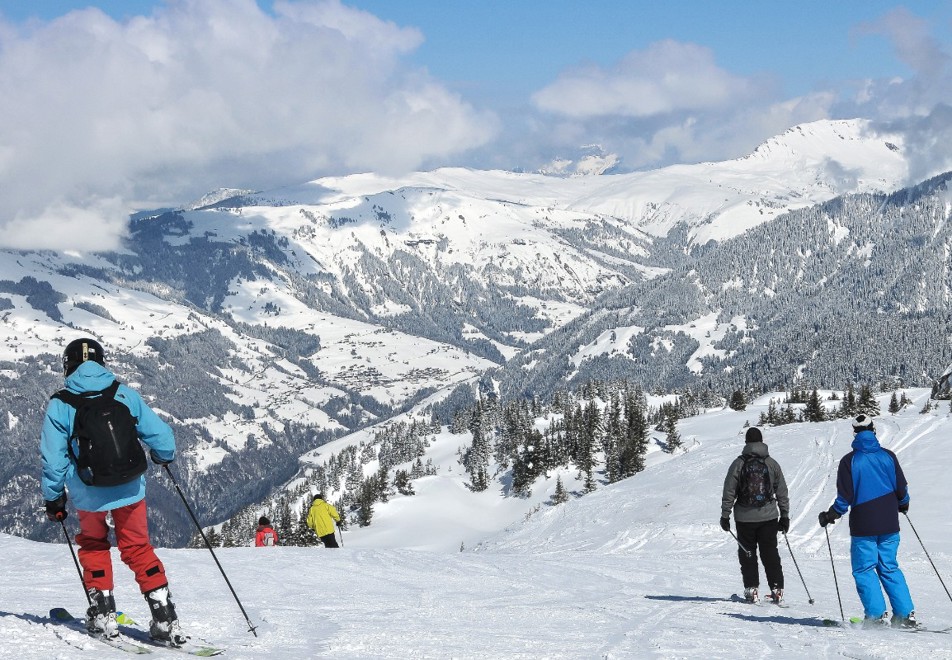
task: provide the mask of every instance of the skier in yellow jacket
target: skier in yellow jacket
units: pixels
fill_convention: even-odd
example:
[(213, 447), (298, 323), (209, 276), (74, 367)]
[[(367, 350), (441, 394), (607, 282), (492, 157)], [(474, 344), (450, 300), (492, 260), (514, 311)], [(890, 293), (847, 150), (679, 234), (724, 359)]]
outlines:
[(340, 525), (340, 516), (336, 508), (323, 499), (323, 494), (318, 493), (313, 500), (306, 521), (307, 526), (313, 530), (327, 548), (339, 548), (336, 538), (334, 522)]

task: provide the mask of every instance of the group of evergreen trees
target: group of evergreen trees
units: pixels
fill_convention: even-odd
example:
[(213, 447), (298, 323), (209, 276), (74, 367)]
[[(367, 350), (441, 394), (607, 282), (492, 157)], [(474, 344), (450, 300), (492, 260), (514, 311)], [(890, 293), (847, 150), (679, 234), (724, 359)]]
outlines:
[[(738, 390), (725, 397), (708, 390), (684, 390), (651, 407), (643, 388), (629, 381), (590, 381), (573, 392), (558, 390), (547, 404), (534, 397), (502, 401), (492, 393), (479, 394), (472, 404), (455, 409), (448, 431), (471, 434), (472, 442), (458, 454), (473, 491), (484, 491), (497, 481), (504, 484), (507, 496), (526, 497), (536, 480), (558, 470), (575, 470), (584, 492), (594, 491), (599, 483), (613, 483), (642, 472), (651, 439), (665, 452), (675, 452), (683, 445), (677, 426), (678, 420), (701, 413), (703, 409), (728, 406), (736, 410), (745, 410), (749, 394)], [(304, 468), (294, 487), (266, 505), (249, 507), (217, 529), (207, 530), (210, 543), (227, 547), (252, 543), (259, 515), (268, 515), (283, 545), (314, 546), (319, 540), (304, 524), (313, 493), (338, 494), (333, 502), (346, 522), (370, 526), (375, 503), (388, 501), (394, 494), (414, 495), (413, 480), (438, 472), (430, 459), (424, 464), (425, 451), (443, 429), (435, 413), (427, 419), (415, 418), (390, 424), (375, 432), (372, 438), (334, 452), (321, 464)], [(880, 407), (871, 386), (864, 384), (857, 389), (851, 382), (841, 396), (834, 391), (824, 403), (817, 389), (795, 386), (780, 403), (772, 400), (756, 422), (760, 426), (776, 426), (794, 422), (812, 422), (880, 414)], [(893, 389), (888, 411), (894, 414), (910, 403), (904, 392)], [(571, 497), (559, 474), (551, 503), (560, 504)], [(194, 537), (191, 545), (201, 544), (200, 536)], [(880, 383), (881, 393), (890, 386)]]
[[(378, 502), (385, 502), (397, 493), (408, 496), (414, 494), (413, 480), (437, 473), (437, 467), (429, 460), (422, 462), (425, 451), (441, 428), (437, 420), (412, 419), (408, 422), (401, 421), (389, 424), (374, 434), (371, 440), (342, 448), (339, 453), (332, 453), (322, 464), (304, 468), (293, 486), (276, 499), (262, 505), (250, 505), (220, 526), (206, 528), (205, 535), (214, 547), (248, 546), (253, 542), (259, 517), (263, 515), (269, 518), (278, 534), (281, 545), (309, 546), (320, 542), (306, 524), (306, 518), (314, 494), (322, 494), (326, 499), (337, 493), (337, 498), (327, 499), (340, 511), (343, 527), (352, 522), (360, 526), (369, 526), (373, 516), (373, 507)], [(200, 547), (204, 542), (197, 532), (190, 542), (190, 547)], [(367, 466), (377, 462), (376, 468), (368, 475)], [(393, 469), (408, 462), (411, 466), (406, 469)]]
[(675, 422), (687, 412), (677, 404), (666, 404), (657, 410), (649, 409), (643, 389), (627, 381), (619, 382), (591, 381), (574, 392), (557, 391), (551, 403), (543, 404), (537, 399), (517, 399), (502, 403), (494, 395), (480, 396), (473, 406), (457, 410), (450, 428), (455, 433), (468, 432), (472, 434), (472, 443), (460, 458), (469, 478), (469, 487), (476, 492), (487, 489), (491, 480), (507, 472), (511, 475), (508, 495), (527, 496), (535, 480), (559, 468), (576, 469), (587, 493), (596, 488), (598, 467), (602, 468), (605, 479), (609, 484), (643, 471), (652, 423), (666, 434), (665, 449), (673, 451), (681, 445)]

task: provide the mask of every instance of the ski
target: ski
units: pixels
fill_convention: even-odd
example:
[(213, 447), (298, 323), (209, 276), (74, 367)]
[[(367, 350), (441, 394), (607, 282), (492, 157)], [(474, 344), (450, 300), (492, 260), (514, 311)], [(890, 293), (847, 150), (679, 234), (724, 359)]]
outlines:
[(138, 625), (136, 621), (123, 613), (118, 613), (117, 617), (122, 633), (138, 643), (176, 651), (200, 657), (212, 657), (224, 653), (226, 649), (213, 646), (203, 640), (186, 635), (189, 641), (182, 645), (174, 646), (160, 640), (153, 639), (148, 631)]
[(75, 617), (63, 608), (52, 608), (49, 613), (49, 617), (53, 623), (64, 626), (72, 630), (83, 633), (90, 638), (101, 642), (111, 647), (133, 654), (151, 654), (152, 650), (131, 641), (121, 635), (115, 638), (108, 638), (88, 631), (83, 620)]
[(152, 639), (147, 631), (141, 628), (132, 626), (122, 628), (123, 633), (138, 643), (145, 644), (156, 647), (184, 653), (200, 657), (209, 657), (221, 655), (225, 652), (224, 648), (213, 646), (200, 639), (190, 638), (184, 645), (174, 646), (159, 640)]
[(190, 638), (186, 644), (178, 646), (173, 646), (159, 640), (152, 639), (148, 631), (139, 626), (132, 618), (122, 613), (117, 613), (117, 620), (120, 625), (120, 637), (116, 639), (109, 639), (89, 633), (86, 629), (84, 621), (75, 617), (63, 608), (54, 608), (50, 613), (50, 618), (57, 622), (66, 624), (71, 628), (84, 632), (95, 639), (129, 652), (141, 654), (152, 653), (152, 647), (166, 649), (200, 657), (210, 657), (219, 655), (225, 652), (225, 648), (215, 647), (202, 640)]
[(880, 630), (901, 633), (925, 633), (952, 634), (952, 627), (939, 629), (931, 628), (921, 625), (914, 628), (902, 628), (876, 624), (864, 629), (864, 617), (853, 616), (846, 621), (824, 618), (822, 621), (823, 626), (828, 627), (849, 628), (875, 631)]

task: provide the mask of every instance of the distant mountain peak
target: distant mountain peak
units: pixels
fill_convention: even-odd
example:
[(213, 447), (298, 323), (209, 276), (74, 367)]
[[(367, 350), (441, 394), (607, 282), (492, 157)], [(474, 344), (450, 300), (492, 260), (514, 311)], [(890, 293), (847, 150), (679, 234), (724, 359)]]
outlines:
[(230, 188), (223, 187), (207, 193), (197, 200), (185, 206), (183, 210), (194, 210), (214, 205), (231, 198), (240, 197), (254, 193), (254, 190)]
[(621, 158), (616, 154), (606, 152), (599, 144), (591, 144), (580, 147), (577, 153), (570, 157), (558, 157), (539, 168), (539, 173), (551, 176), (569, 177), (586, 176), (597, 176), (612, 173), (621, 162)]

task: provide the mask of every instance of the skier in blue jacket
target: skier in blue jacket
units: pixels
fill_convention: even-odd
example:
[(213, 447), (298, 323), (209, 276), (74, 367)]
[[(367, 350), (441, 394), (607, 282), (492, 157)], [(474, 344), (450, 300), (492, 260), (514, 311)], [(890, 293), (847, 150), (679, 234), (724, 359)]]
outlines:
[[(42, 488), (48, 519), (59, 523), (67, 518), (67, 491), (77, 511), (80, 529), (76, 537), (84, 581), (91, 603), (87, 616), (87, 628), (93, 633), (113, 637), (118, 635), (108, 524), (106, 517), (110, 513), (121, 560), (131, 568), (153, 616), (149, 629), (152, 637), (175, 647), (185, 642), (170, 596), (164, 566), (155, 553), (149, 537), (145, 499), (145, 474), (141, 474), (124, 483), (104, 486), (86, 483), (77, 469), (76, 409), (61, 397), (62, 390), (48, 404), (41, 434)], [(154, 463), (168, 465), (175, 458), (175, 442), (171, 428), (145, 403), (136, 391), (122, 384), (113, 390), (116, 378), (106, 367), (103, 347), (94, 339), (82, 338), (71, 342), (63, 352), (63, 368), (67, 395), (110, 396), (128, 408), (134, 420), (137, 438), (147, 446)]]
[[(875, 434), (873, 421), (868, 415), (860, 415), (851, 422), (855, 436), (852, 445), (853, 450), (840, 460), (837, 477), (837, 496), (830, 509), (819, 514), (819, 523), (822, 528), (834, 522), (850, 509), (851, 558), (852, 570), (858, 593), (864, 607), (865, 623), (869, 625), (881, 624), (905, 628), (917, 628), (914, 607), (906, 581), (897, 561), (899, 542), (899, 514), (908, 512), (910, 499), (906, 480), (895, 453), (881, 447)], [(889, 620), (883, 593), (884, 589), (894, 612)]]

